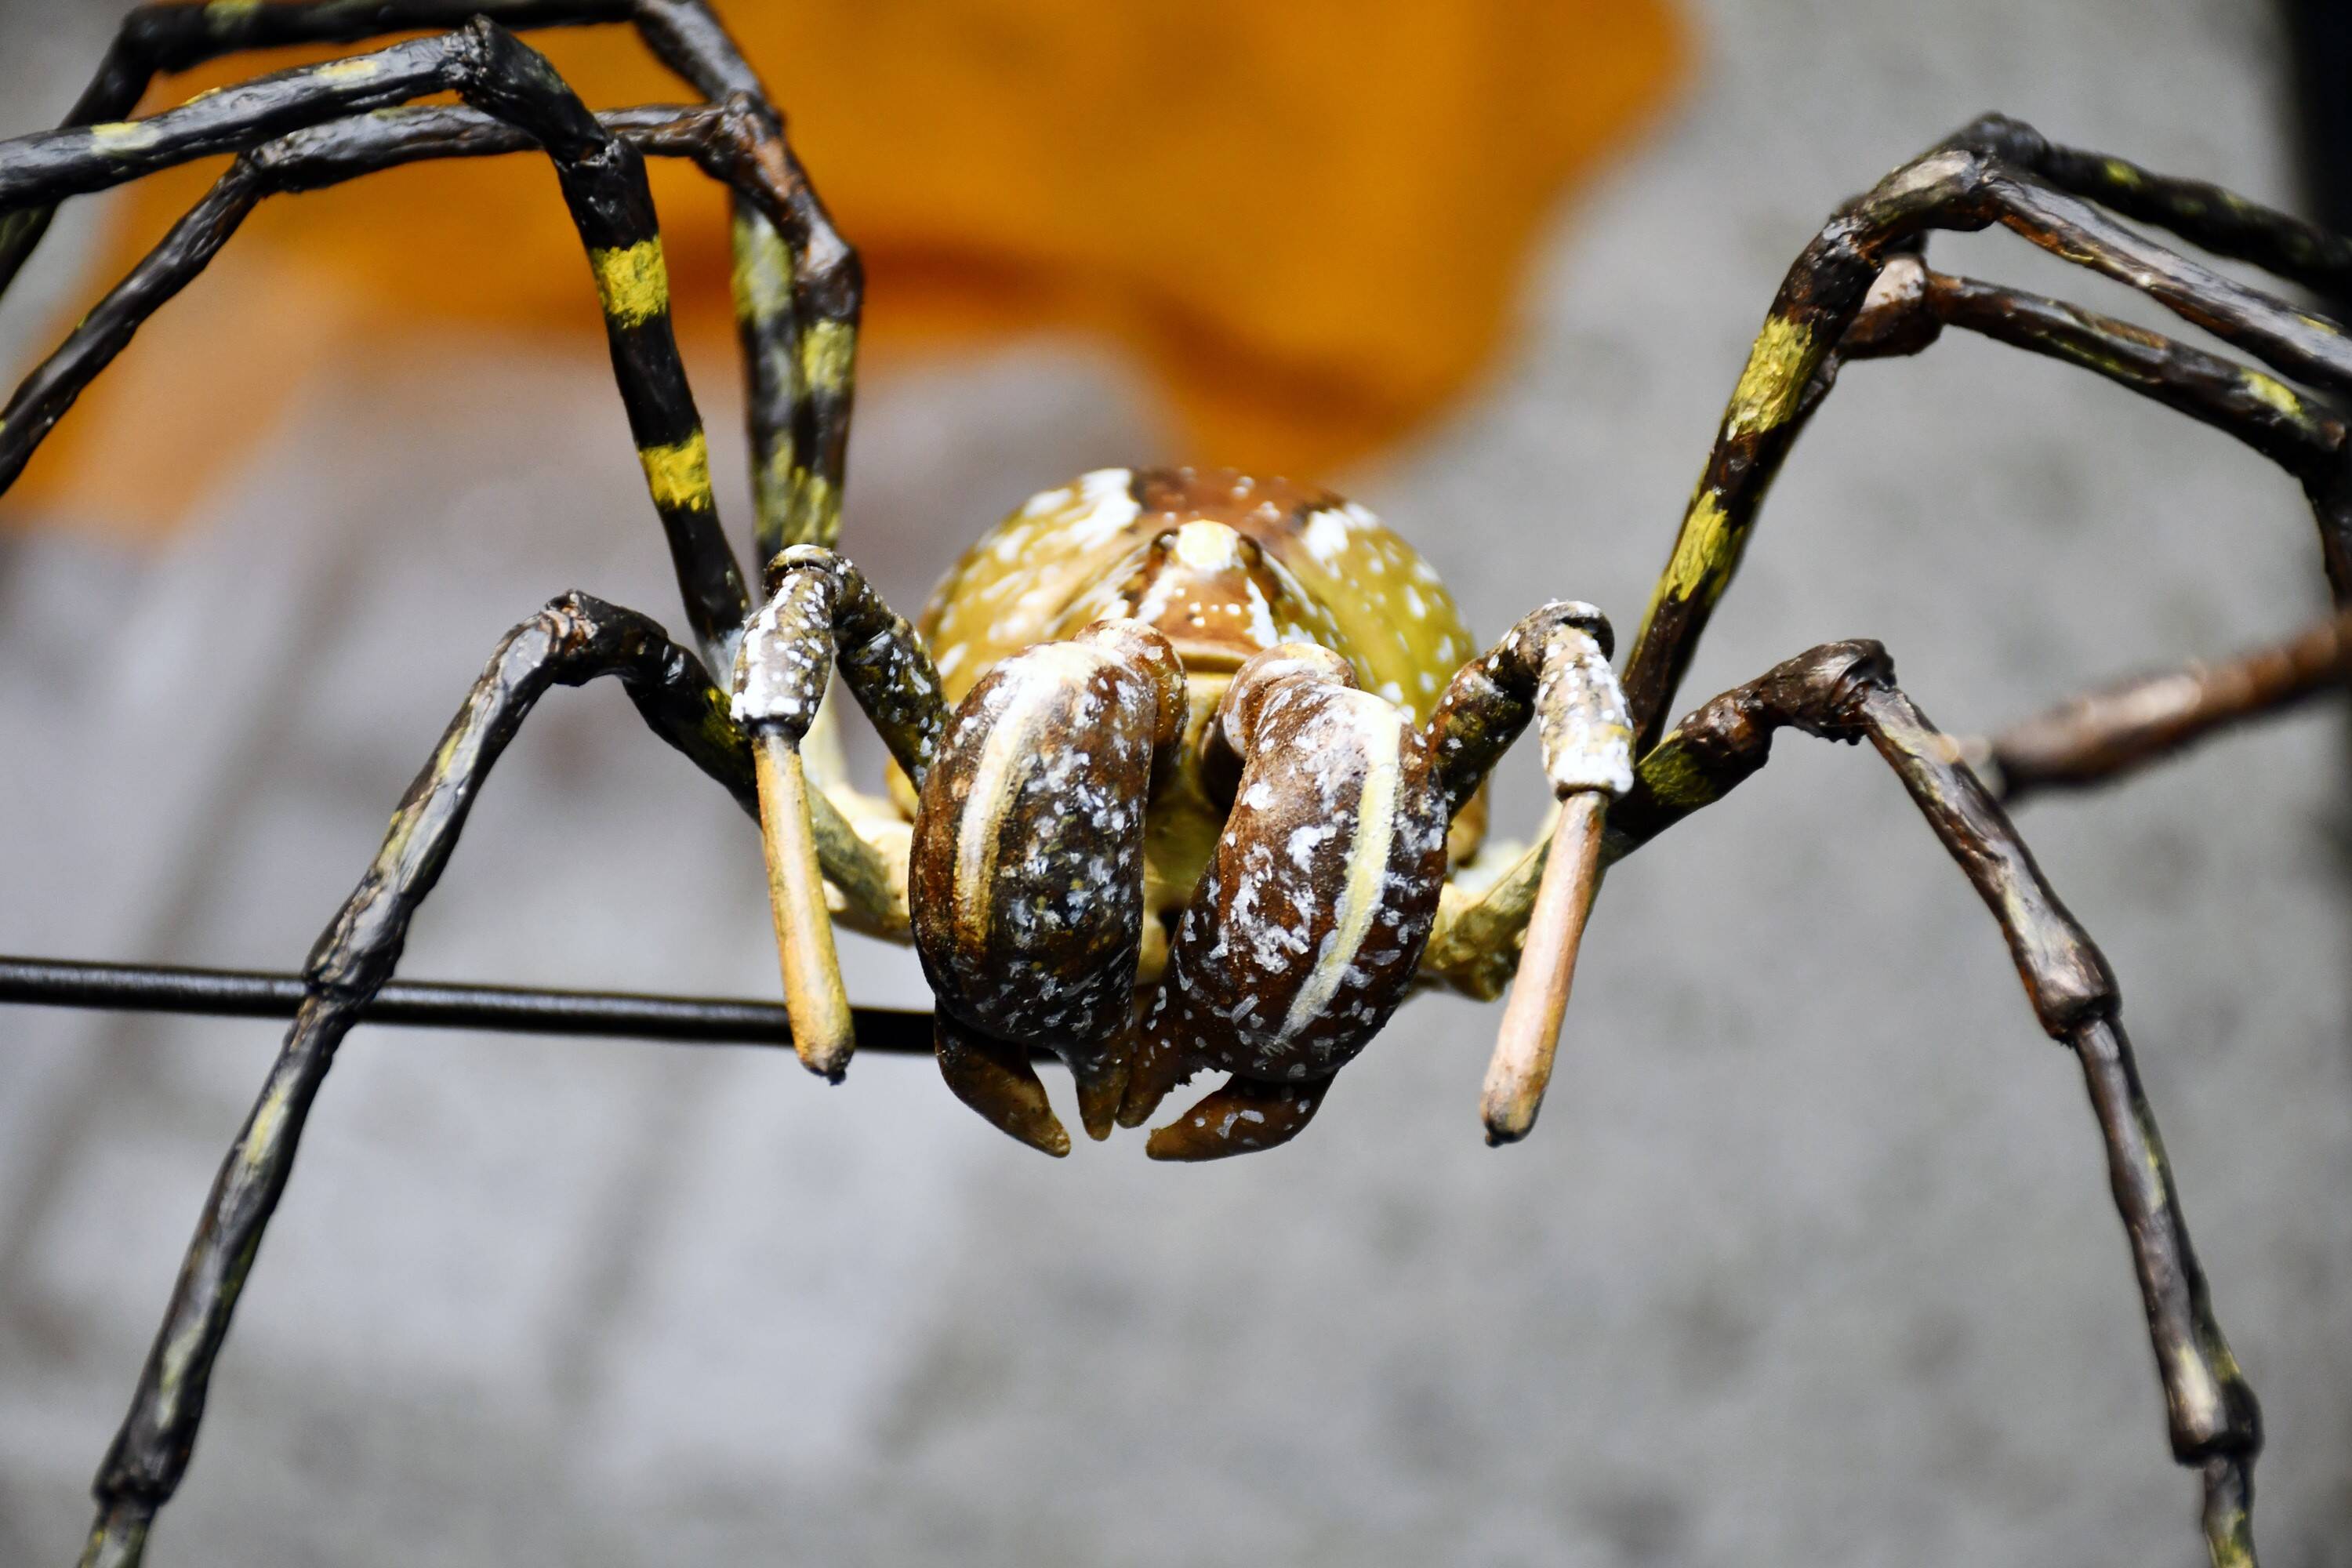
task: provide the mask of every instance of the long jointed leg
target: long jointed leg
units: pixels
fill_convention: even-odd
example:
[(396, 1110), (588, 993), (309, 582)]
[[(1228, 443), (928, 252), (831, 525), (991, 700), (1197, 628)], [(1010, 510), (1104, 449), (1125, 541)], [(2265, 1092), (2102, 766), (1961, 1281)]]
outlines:
[(162, 242), (76, 326), (64, 343), (29, 374), (0, 410), (0, 493), (11, 487), (41, 443), (93, 378), (118, 355), (146, 320), (196, 277), (271, 187), (267, 177), (247, 154), (240, 157), (196, 205), (178, 222)]
[(0, 145), (0, 206), (44, 199), (112, 184), (207, 152), (245, 150), (271, 136), (365, 107), (446, 89), (526, 133), (548, 153), (590, 259), (604, 312), (613, 363), (650, 493), (664, 524), (690, 623), (707, 656), (727, 657), (749, 598), (719, 522), (709, 480), (707, 447), (670, 327), (666, 266), (640, 155), (598, 122), (541, 57), (494, 24), (478, 20), (457, 33), (257, 79), (127, 126), (51, 132)]
[(2164, 175), (2113, 155), (2052, 143), (2031, 125), (1998, 114), (1982, 116), (1951, 138), (1952, 142), (1986, 153), (2079, 196), (2094, 200), (2123, 216), (2168, 229), (2212, 254), (2234, 258), (2323, 293), (2342, 295), (2352, 279), (2352, 240), (2207, 182)]
[(788, 1007), (801, 1059), (814, 1071), (836, 1080), (845, 1069), (855, 1042), (820, 878), (817, 795), (809, 784), (799, 751), (836, 666), (903, 770), (920, 786), (939, 744), (943, 718), (939, 675), (911, 627), (876, 595), (854, 566), (820, 546), (800, 546), (782, 553), (768, 574), (777, 585), (772, 598), (746, 633), (734, 670), (732, 716), (753, 738), (771, 899)]
[(245, 151), (263, 140), (307, 125), (456, 89), (477, 48), (467, 30), (400, 43), (375, 52), (266, 75), (138, 121), (107, 122), (37, 133), (0, 142), (0, 212), (52, 205), (72, 195), (101, 190), (198, 157)]
[(1838, 347), (1840, 362), (1916, 353), (1931, 345), (1945, 326), (1955, 326), (2087, 370), (2232, 436), (2297, 478), (2314, 504), (2326, 577), (2338, 604), (2352, 604), (2352, 494), (2347, 494), (2347, 427), (2339, 413), (2268, 374), (2126, 321), (2031, 293), (1934, 271), (1916, 256), (1898, 255), (1890, 260)]
[(320, 939), (305, 967), (306, 996), (257, 1102), (219, 1172), (130, 1408), (94, 1484), (99, 1510), (84, 1564), (135, 1564), (150, 1522), (182, 1480), (201, 1419), (213, 1366), (265, 1228), (286, 1184), (310, 1105), (338, 1047), (369, 999), (392, 974), (415, 911), (439, 878), (489, 769), (539, 698), (553, 684), (576, 685), (607, 675), (621, 679), (650, 728), (743, 800), (751, 791), (749, 751), (699, 662), (644, 616), (580, 595), (568, 595), (517, 627), (502, 643), (400, 805), (374, 862)]
[[(521, 129), (478, 110), (461, 108), (406, 108), (326, 122), (274, 139), (239, 156), (221, 180), (26, 379), (0, 412), (0, 492), (5, 492), (84, 389), (129, 343), (141, 326), (208, 265), (262, 197), (279, 193), (310, 191), (417, 161), (538, 152), (538, 145)], [(599, 124), (647, 155), (691, 158), (751, 206), (762, 235), (778, 233), (761, 209), (787, 219), (810, 196), (770, 121), (740, 100), (709, 107), (655, 106), (604, 112)], [(793, 363), (799, 352), (787, 277), (758, 289), (765, 302), (743, 326), (758, 364)], [(791, 475), (791, 402), (798, 383), (773, 380), (773, 395), (785, 401), (752, 416), (755, 449), (786, 454), (780, 466), (761, 457), (757, 474)], [(794, 252), (773, 240), (776, 265), (790, 268)], [(845, 403), (821, 421), (828, 430), (847, 419)], [(849, 360), (837, 353), (830, 357), (845, 389)], [(837, 498), (841, 476), (836, 466), (824, 491)]]
[[(143, 139), (149, 132), (124, 123), (157, 71), (177, 71), (236, 51), (306, 44), (354, 43), (394, 30), (454, 28), (478, 16), (512, 28), (633, 21), (655, 55), (713, 102), (724, 101), (758, 127), (763, 145), (736, 160), (734, 297), (743, 341), (760, 559), (793, 543), (834, 544), (837, 538), (863, 282), (858, 258), (839, 234), (783, 138), (782, 120), (759, 79), (704, 0), (395, 0), (357, 6), (332, 0), (276, 4), (144, 6), (127, 16), (100, 69), (68, 117), (67, 131), (107, 122), (103, 133), (118, 144)], [(53, 208), (0, 201), (0, 294), (44, 234)], [(364, 79), (373, 68), (339, 61), (326, 69)], [(731, 174), (713, 166), (708, 145), (696, 151), (717, 178)]]
[[(66, 117), (61, 130), (125, 121), (133, 114), (156, 74), (185, 70), (232, 53), (302, 45), (354, 44), (397, 30), (441, 31), (460, 27), (478, 15), (515, 28), (625, 21), (637, 12), (668, 10), (622, 0), (388, 0), (359, 6), (335, 0), (314, 0), (308, 4), (170, 4), (140, 5), (124, 16), (99, 69)], [(55, 209), (47, 204), (16, 208), (0, 216), (0, 295), (8, 287), (46, 231)]]
[[(2252, 353), (2283, 375), (2319, 388), (2352, 390), (2352, 343), (2336, 326), (2200, 266), (2124, 226), (2033, 171), (2052, 169), (2100, 200), (2113, 199), (2131, 182), (2096, 156), (2046, 147), (2032, 169), (2005, 159), (2032, 132), (2007, 121), (2003, 139), (1982, 134), (1988, 121), (1905, 167), (1836, 213), (1790, 267), (1738, 382), (1625, 669), (1625, 688), (1639, 749), (1654, 742), (1709, 616), (1735, 574), (1765, 495), (1803, 426), (1834, 383), (1843, 342), (1889, 261), (1916, 252), (1929, 231), (2005, 226), (2041, 247), (2139, 289), (2186, 320)], [(2113, 205), (2177, 229), (2223, 254), (2275, 261), (2288, 247), (2322, 254), (2315, 230), (2240, 202), (2243, 222), (2200, 222), (2193, 187), (2137, 173), (2150, 195), (2136, 205), (2116, 198)], [(2332, 574), (2352, 552), (2340, 531), (2352, 526), (2352, 503), (2338, 502), (2347, 515), (2321, 517)]]
[[(0, 412), (0, 492), (5, 492), (80, 394), (119, 354), (150, 317), (200, 274), (262, 198), (282, 193), (310, 191), (418, 161), (538, 152), (538, 146), (522, 130), (474, 109), (436, 107), (390, 110), (324, 123), (277, 138), (240, 155), (214, 187), (21, 384)], [(731, 139), (733, 127), (727, 109), (657, 107), (600, 114), (600, 124), (647, 153), (709, 159)]]
[[(1607, 803), (1632, 787), (1631, 731), (1609, 658), (1614, 640), (1607, 619), (1590, 605), (1555, 601), (1525, 616), (1493, 649), (1460, 670), (1443, 695), (1426, 729), (1451, 814), (1460, 813), (1506, 750), (1532, 721), (1537, 723), (1546, 774), (1559, 805), (1547, 835), (1550, 847), (1533, 900), (1512, 911), (1526, 921), (1523, 951), (1485, 1087), (1481, 1112), (1492, 1144), (1517, 1141), (1531, 1130), (1548, 1086), (1586, 917), (1597, 888)], [(1449, 923), (1443, 910), (1429, 950), (1442, 971), (1462, 921), (1459, 911)]]
[(458, 89), (469, 102), (524, 129), (547, 150), (593, 268), (605, 319), (611, 358), (650, 495), (667, 535), (690, 626), (706, 655), (724, 668), (750, 599), (715, 510), (706, 440), (677, 347), (670, 315), (667, 264), (640, 154), (605, 131), (541, 57), (491, 24), (477, 23), (467, 32), (480, 42), (485, 69)]
[(2207, 1544), (2216, 1568), (2252, 1568), (2251, 1469), (2262, 1439), (2258, 1406), (2214, 1316), (2156, 1125), (2118, 1017), (2119, 995), (2104, 957), (2052, 889), (1992, 795), (1962, 762), (1958, 744), (1937, 731), (1896, 687), (1885, 651), (1874, 642), (1822, 646), (1705, 704), (1642, 759), (1634, 788), (1611, 815), (1610, 853), (1620, 856), (1725, 794), (1765, 764), (1773, 733), (1787, 727), (1844, 742), (1868, 740), (1888, 763), (2000, 923), (2038, 1019), (2050, 1037), (2072, 1047), (2081, 1064), (2105, 1147), (2114, 1194), (2133, 1255), (2168, 1410), (2174, 1458), (2203, 1473)]
[(731, 291), (743, 355), (756, 526), (755, 558), (767, 563), (793, 544), (837, 544), (863, 285), (862, 263), (834, 224), (783, 136), (782, 120), (764, 88), (704, 0), (637, 0), (631, 12), (650, 49), (710, 100), (742, 104), (766, 133), (753, 157), (760, 181), (756, 193), (739, 183), (732, 227)]
[(838, 541), (863, 285), (862, 263), (838, 233), (771, 116), (755, 123), (766, 135), (745, 138), (744, 169), (734, 180), (761, 199), (739, 199), (733, 229), (732, 293), (745, 369), (758, 558), (773, 565), (782, 551), (799, 545), (834, 546)]
[(1189, 716), (1183, 668), (1165, 637), (1137, 621), (1097, 621), (1071, 640), (1040, 644), (998, 664), (967, 695), (943, 736), (935, 763), (920, 781), (908, 888), (916, 946), (937, 1001), (939, 1061), (950, 1090), (1006, 1133), (1051, 1155), (1066, 1154), (1070, 1142), (1028, 1060), (1033, 1047), (1052, 1050), (1072, 1068), (1084, 1130), (1097, 1141), (1108, 1135), (1128, 1089), (1135, 1029), (1135, 993), (1143, 931), (1145, 805), (1155, 778), (1165, 776)]
[(633, 15), (650, 49), (707, 97), (734, 106), (746, 122), (737, 170), (705, 163), (709, 173), (736, 185), (731, 290), (743, 353), (758, 560), (770, 563), (788, 546), (837, 544), (864, 282), (861, 260), (837, 229), (783, 134), (782, 120), (762, 85), (703, 0), (637, 0)]
[(1399, 708), (1355, 687), (1350, 667), (1335, 653), (1310, 644), (1282, 644), (1252, 658), (1234, 676), (1218, 707), (1210, 746), (1241, 761), (1234, 801), (1205, 872), (1181, 921), (1119, 1120), (1137, 1126), (1176, 1084), (1205, 1067), (1225, 1069), (1229, 1081), (1149, 1138), (1147, 1154), (1161, 1160), (1207, 1160), (1273, 1146), (1297, 1135), (1315, 1111), (1333, 1075), (1376, 1035), (1409, 990), (1435, 913), (1445, 868), (1447, 796), (1431, 745)]
[(2352, 680), (2352, 610), (2321, 621), (2284, 643), (2254, 650), (2215, 665), (2198, 664), (2118, 682), (2007, 727), (1984, 741), (1965, 744), (1964, 751), (2005, 804), (2045, 790), (2079, 788), (2101, 784), (2176, 753), (2225, 728), (2283, 712), (2320, 695), (2341, 692)]

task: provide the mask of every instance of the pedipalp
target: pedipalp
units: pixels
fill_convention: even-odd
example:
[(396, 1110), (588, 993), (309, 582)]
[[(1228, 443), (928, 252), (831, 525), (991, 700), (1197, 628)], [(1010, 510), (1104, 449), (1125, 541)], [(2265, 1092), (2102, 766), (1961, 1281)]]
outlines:
[(1139, 1125), (1169, 1089), (1204, 1067), (1230, 1072), (1230, 1083), (1152, 1135), (1147, 1152), (1157, 1159), (1211, 1159), (1283, 1142), (1303, 1127), (1321, 1100), (1321, 1086), (1375, 1036), (1407, 994), (1434, 914), (1445, 868), (1446, 795), (1428, 742), (1391, 702), (1357, 689), (1352, 669), (1339, 654), (1312, 644), (1281, 644), (1253, 658), (1234, 676), (1218, 709), (1213, 742), (1240, 761), (1234, 803), (1213, 856), (1173, 940), (1167, 973), (1151, 1003), (1135, 1078), (1119, 1119)]
[(1087, 1135), (1106, 1139), (1128, 1089), (1145, 915), (1145, 809), (1154, 779), (1167, 776), (1187, 713), (1185, 671), (1166, 637), (1134, 620), (1096, 622), (1070, 640), (1044, 643), (1001, 663), (969, 693), (946, 728), (937, 762), (920, 777), (908, 887), (914, 940), (937, 1003), (940, 1066), (956, 1095), (1013, 1137), (1052, 1154), (1066, 1154), (1070, 1144), (1027, 1060), (1031, 1047), (1049, 1049), (1071, 1067)]

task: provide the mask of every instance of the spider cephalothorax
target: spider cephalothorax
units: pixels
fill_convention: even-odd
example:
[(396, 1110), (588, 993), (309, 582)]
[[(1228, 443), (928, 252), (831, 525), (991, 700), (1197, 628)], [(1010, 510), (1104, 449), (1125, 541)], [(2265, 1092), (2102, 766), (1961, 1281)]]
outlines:
[[(1365, 511), (1317, 490), (1223, 472), (1105, 470), (1039, 496), (969, 550), (916, 626), (891, 611), (836, 552), (861, 294), (859, 268), (785, 142), (782, 119), (703, 0), (223, 0), (137, 10), (63, 130), (0, 142), (0, 289), (38, 242), (55, 202), (211, 153), (236, 154), (222, 180), (0, 409), (0, 489), (142, 321), (195, 276), (260, 200), (424, 159), (521, 153), (548, 158), (585, 253), (651, 504), (667, 538), (698, 657), (645, 617), (575, 593), (554, 599), (504, 640), (400, 805), (376, 859), (310, 955), (297, 1021), (217, 1180), (130, 1411), (100, 1472), (86, 1563), (131, 1563), (187, 1466), (215, 1359), (335, 1048), (383, 984), (496, 757), (549, 686), (617, 677), (651, 728), (760, 816), (793, 1041), (810, 1068), (838, 1078), (856, 1042), (833, 949), (833, 921), (916, 945), (937, 999), (937, 1056), (952, 1089), (1010, 1134), (1056, 1153), (1068, 1142), (1030, 1062), (1041, 1051), (1069, 1064), (1088, 1132), (1139, 1123), (1191, 1072), (1222, 1070), (1227, 1081), (1150, 1138), (1151, 1154), (1192, 1160), (1263, 1148), (1293, 1136), (1413, 984), (1509, 997), (1481, 1112), (1491, 1142), (1522, 1138), (1535, 1122), (1599, 870), (1737, 787), (1786, 728), (1873, 746), (1978, 889), (2007, 938), (2040, 1025), (2080, 1060), (2137, 1272), (2176, 1458), (2201, 1472), (2205, 1540), (2216, 1564), (2252, 1563), (2251, 1479), (2260, 1414), (2215, 1318), (2121, 1023), (2113, 974), (2028, 855), (2000, 804), (2032, 789), (2111, 778), (2208, 731), (2352, 681), (2352, 445), (2333, 398), (2352, 391), (2352, 342), (2331, 322), (2210, 271), (2116, 222), (2103, 206), (2341, 298), (2352, 284), (2352, 245), (2216, 187), (2053, 144), (2014, 121), (1981, 119), (1838, 210), (1790, 267), (1737, 384), (1618, 686), (1608, 625), (1589, 605), (1545, 604), (1479, 656), (1430, 568)], [(1826, 642), (1668, 724), (1676, 689), (1792, 442), (1852, 361), (1921, 352), (1951, 326), (2071, 362), (2230, 433), (2291, 470), (2312, 497), (2338, 618), (2231, 665), (2127, 684), (1976, 744), (1941, 735), (1903, 694), (1876, 643)], [(666, 266), (642, 158), (684, 156), (731, 188), (761, 591), (755, 598), (719, 524), (702, 429), (672, 335)], [(1995, 224), (2129, 285), (2265, 363), (2276, 375), (2072, 306), (1930, 269), (1928, 236)], [(705, 102), (593, 113), (506, 26), (625, 20)], [(239, 50), (457, 25), (457, 30), (282, 73), (130, 121), (152, 75)], [(1531, 724), (1559, 805), (1528, 848), (1475, 864), (1487, 772)], [(815, 724), (835, 673), (892, 753), (888, 796), (851, 789)]]

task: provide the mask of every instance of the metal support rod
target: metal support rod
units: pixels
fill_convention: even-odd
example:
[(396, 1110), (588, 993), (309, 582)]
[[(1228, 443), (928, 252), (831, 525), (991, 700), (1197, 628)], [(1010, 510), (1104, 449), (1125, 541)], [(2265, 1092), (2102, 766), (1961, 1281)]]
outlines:
[[(620, 1037), (680, 1043), (792, 1046), (784, 1007), (753, 1000), (589, 992), (393, 980), (362, 1009), (363, 1021), (371, 1024), (594, 1037)], [(0, 1003), (281, 1019), (293, 1017), (304, 996), (304, 982), (297, 974), (103, 963), (0, 955)], [(852, 1009), (859, 1050), (929, 1054), (933, 1047), (929, 1012), (863, 1007)]]

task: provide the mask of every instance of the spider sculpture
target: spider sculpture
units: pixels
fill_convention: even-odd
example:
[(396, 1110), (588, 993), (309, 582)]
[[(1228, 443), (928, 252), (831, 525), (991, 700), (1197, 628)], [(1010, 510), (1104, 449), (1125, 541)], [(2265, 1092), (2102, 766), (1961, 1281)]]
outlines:
[[(1030, 1062), (1042, 1050), (1070, 1065), (1087, 1132), (1139, 1124), (1191, 1074), (1215, 1068), (1224, 1082), (1150, 1135), (1151, 1156), (1204, 1160), (1297, 1135), (1342, 1068), (1416, 985), (1510, 997), (1482, 1110), (1493, 1142), (1520, 1138), (1534, 1122), (1599, 872), (1760, 769), (1780, 729), (1872, 744), (2000, 922), (2042, 1026), (2080, 1058), (2137, 1272), (2177, 1458), (2202, 1475), (2204, 1535), (2216, 1564), (2247, 1564), (2258, 1408), (2214, 1318), (2101, 955), (2049, 887), (2002, 810), (2004, 797), (2113, 776), (2211, 730), (2352, 679), (2352, 617), (2239, 660), (2114, 688), (1981, 743), (1948, 739), (1904, 695), (1876, 643), (1818, 646), (1668, 724), (1676, 688), (1790, 446), (1849, 360), (1919, 352), (1953, 325), (2074, 363), (2238, 437), (2305, 482), (2338, 605), (2352, 601), (2352, 495), (2344, 422), (2328, 404), (2286, 385), (2352, 391), (2352, 344), (2329, 322), (2215, 274), (2116, 222), (2102, 206), (2312, 286), (2352, 278), (2352, 246), (2221, 190), (2052, 144), (2014, 121), (1982, 119), (1837, 211), (1790, 268), (1737, 384), (1618, 685), (1607, 622), (1587, 605), (1548, 604), (1478, 656), (1432, 570), (1364, 510), (1312, 489), (1223, 472), (1107, 470), (1039, 496), (971, 548), (916, 626), (889, 610), (836, 553), (861, 274), (786, 144), (782, 118), (702, 0), (216, 0), (134, 11), (65, 129), (0, 142), (0, 287), (37, 244), (54, 204), (204, 153), (236, 154), (219, 182), (0, 411), (0, 487), (142, 321), (201, 269), (258, 201), (423, 159), (536, 152), (551, 160), (601, 299), (614, 374), (685, 601), (691, 649), (641, 615), (574, 594), (551, 601), (503, 641), (404, 798), (378, 855), (310, 957), (299, 1014), (215, 1184), (126, 1418), (100, 1471), (86, 1564), (132, 1563), (188, 1464), (215, 1357), (334, 1050), (383, 984), (494, 761), (548, 687), (616, 677), (649, 726), (760, 816), (794, 1044), (809, 1068), (838, 1077), (855, 1046), (830, 922), (914, 943), (937, 998), (936, 1056), (953, 1091), (1012, 1136), (1055, 1155), (1070, 1147)], [(762, 584), (754, 597), (719, 525), (700, 426), (672, 337), (665, 263), (641, 160), (685, 156), (730, 188)], [(2278, 377), (2072, 306), (1930, 270), (1927, 235), (1997, 225), (2135, 288), (2278, 373)], [(593, 114), (509, 27), (625, 21), (704, 101)], [(238, 50), (436, 29), (436, 34), (248, 81), (144, 119), (128, 119), (153, 76)], [(1480, 857), (1485, 774), (1531, 723), (1560, 805), (1530, 849)], [(819, 708), (836, 674), (895, 759), (888, 796), (845, 787)], [(450, 90), (462, 107), (401, 107)]]

